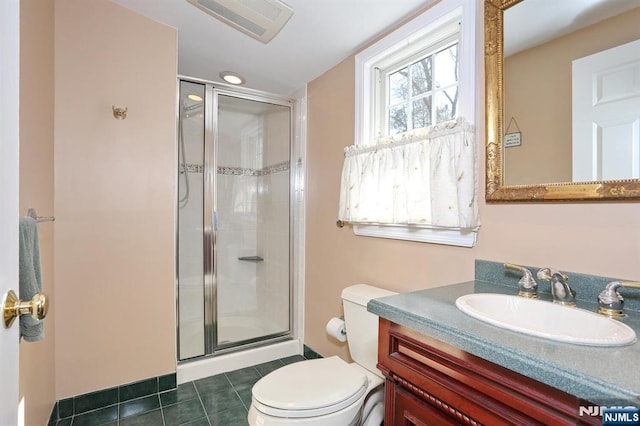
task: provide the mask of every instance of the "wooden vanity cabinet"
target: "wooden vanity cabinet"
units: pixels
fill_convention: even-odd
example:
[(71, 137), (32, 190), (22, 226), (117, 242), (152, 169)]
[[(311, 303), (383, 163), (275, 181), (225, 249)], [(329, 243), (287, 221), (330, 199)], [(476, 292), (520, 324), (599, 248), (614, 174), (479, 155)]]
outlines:
[(385, 426), (408, 425), (552, 425), (601, 424), (601, 417), (579, 416), (579, 407), (594, 405), (554, 388), (446, 344), (384, 319), (380, 318), (378, 357), (378, 367), (385, 375)]

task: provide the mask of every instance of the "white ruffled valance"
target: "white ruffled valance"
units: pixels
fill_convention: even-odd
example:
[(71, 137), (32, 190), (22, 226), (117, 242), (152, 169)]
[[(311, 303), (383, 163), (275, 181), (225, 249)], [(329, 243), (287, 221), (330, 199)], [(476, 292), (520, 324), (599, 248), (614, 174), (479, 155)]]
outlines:
[(468, 230), (477, 230), (478, 224), (476, 181), (476, 150), (473, 135), (473, 127), (460, 117), (458, 120), (378, 140), (376, 145), (367, 147), (351, 146), (345, 148), (345, 157), (342, 175), (339, 211), (338, 219), (352, 223), (385, 224), (397, 224), (437, 228)]

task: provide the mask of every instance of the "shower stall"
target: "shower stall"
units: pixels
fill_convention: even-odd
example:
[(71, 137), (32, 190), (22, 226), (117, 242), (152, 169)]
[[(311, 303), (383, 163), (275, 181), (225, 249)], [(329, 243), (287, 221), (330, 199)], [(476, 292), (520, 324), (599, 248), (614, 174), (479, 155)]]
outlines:
[[(179, 80), (178, 150), (177, 263), (178, 359), (179, 366), (204, 361), (213, 366), (206, 375), (284, 355), (298, 353), (300, 348), (294, 332), (293, 239), (292, 204), (296, 173), (291, 168), (294, 110), (292, 101), (257, 92), (242, 91), (226, 86), (191, 80)], [(215, 367), (216, 359), (239, 359), (237, 353), (247, 354), (245, 361), (233, 361), (230, 367)], [(280, 344), (281, 351), (273, 355), (267, 355), (263, 348)]]

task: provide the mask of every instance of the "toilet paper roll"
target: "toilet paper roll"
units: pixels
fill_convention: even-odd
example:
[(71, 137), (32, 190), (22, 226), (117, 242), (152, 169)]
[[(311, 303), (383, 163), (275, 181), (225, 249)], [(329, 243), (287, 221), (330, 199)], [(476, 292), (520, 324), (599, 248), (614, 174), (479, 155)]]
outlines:
[(344, 320), (335, 317), (330, 319), (326, 326), (327, 334), (341, 342), (345, 342), (347, 340), (345, 324)]

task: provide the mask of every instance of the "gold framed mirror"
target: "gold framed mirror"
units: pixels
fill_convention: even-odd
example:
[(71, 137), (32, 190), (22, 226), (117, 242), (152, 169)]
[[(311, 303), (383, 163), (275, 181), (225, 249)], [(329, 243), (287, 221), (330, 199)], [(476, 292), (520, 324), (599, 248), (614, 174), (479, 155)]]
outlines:
[[(542, 140), (531, 137), (535, 130), (547, 126), (549, 122), (545, 121), (540, 125), (521, 125), (522, 129), (518, 128), (518, 123), (525, 121), (526, 115), (505, 117), (505, 13), (509, 9), (523, 6), (536, 7), (533, 2), (540, 0), (485, 0), (485, 51), (486, 153), (486, 202), (539, 202), (597, 200), (640, 200), (640, 176), (607, 180), (575, 178), (576, 159), (568, 158), (568, 165), (546, 164), (546, 159), (558, 156), (548, 151), (538, 156), (532, 155), (528, 156), (527, 162), (544, 174), (556, 168), (574, 170), (573, 179), (570, 171), (568, 181), (555, 181), (512, 184), (505, 176), (505, 151), (509, 148), (509, 156), (527, 143), (531, 145)], [(568, 120), (569, 157), (578, 150), (572, 147), (571, 127), (575, 128), (571, 108), (571, 98), (568, 99)], [(630, 29), (631, 34), (624, 34), (626, 38), (615, 43), (623, 44), (635, 39), (640, 44), (640, 30)], [(628, 19), (637, 24), (637, 18), (640, 14), (640, 8), (632, 5), (626, 13), (632, 14)], [(545, 104), (537, 104), (535, 115), (541, 114), (557, 102), (550, 100)], [(518, 136), (509, 133), (505, 148), (505, 126), (513, 127), (515, 121)], [(571, 59), (568, 72), (568, 91), (571, 96)], [(622, 19), (618, 10), (610, 19)], [(559, 69), (563, 65), (555, 58), (554, 66)], [(599, 11), (586, 11), (593, 15)], [(635, 176), (637, 166), (633, 165), (634, 171)], [(552, 14), (547, 14), (545, 18), (550, 18)], [(628, 155), (624, 154), (622, 158), (627, 159)], [(610, 3), (629, 3), (623, 1)], [(507, 19), (511, 18), (512, 9)], [(616, 25), (615, 21), (608, 25)], [(581, 16), (588, 15), (585, 11)], [(639, 33), (634, 35), (633, 30)]]

